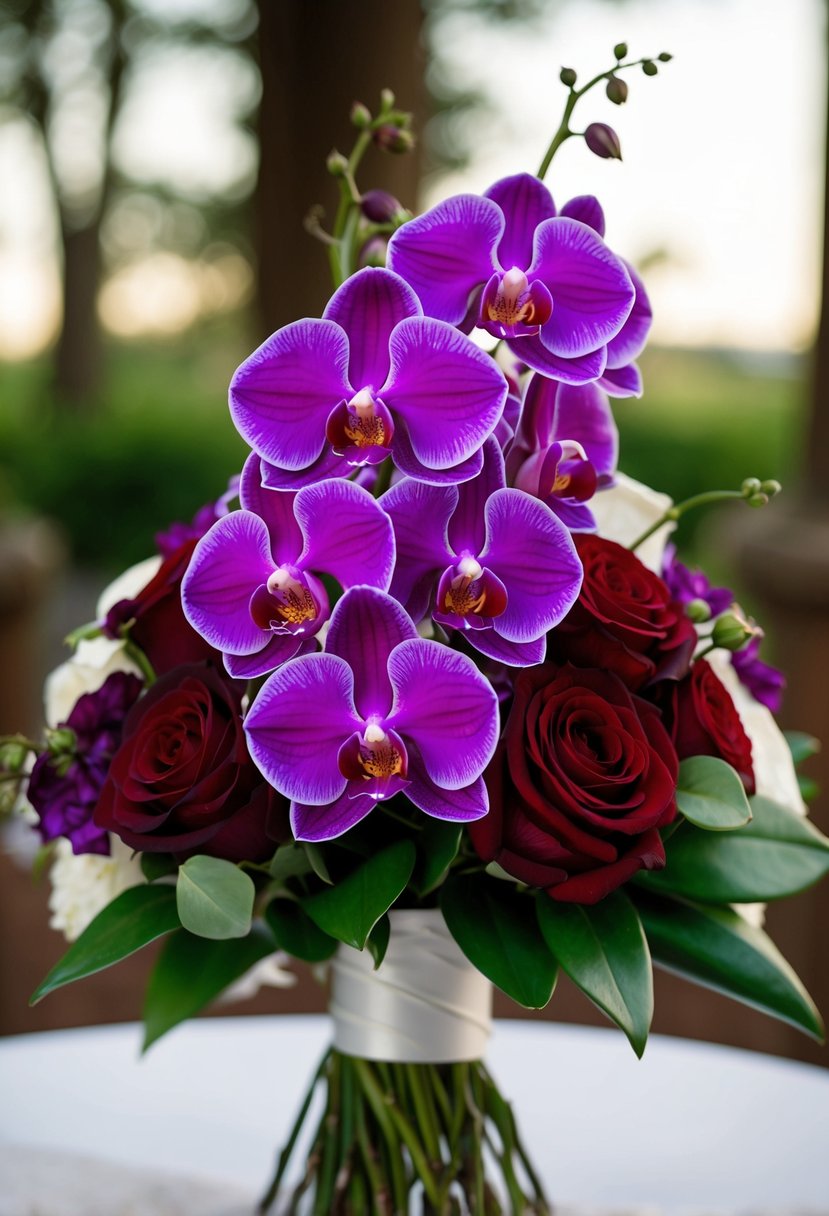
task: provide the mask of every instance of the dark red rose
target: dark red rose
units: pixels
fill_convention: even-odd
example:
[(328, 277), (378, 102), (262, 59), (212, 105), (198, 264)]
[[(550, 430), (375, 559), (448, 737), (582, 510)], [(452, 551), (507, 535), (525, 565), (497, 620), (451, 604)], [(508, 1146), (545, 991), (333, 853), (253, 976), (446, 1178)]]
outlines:
[(707, 755), (722, 758), (738, 772), (748, 793), (752, 795), (756, 789), (752, 759), (752, 747), (730, 694), (706, 660), (700, 659), (693, 664), (690, 674), (676, 686), (673, 702), (673, 713), (665, 716), (673, 719), (672, 729), (676, 750), (680, 759), (696, 755)]
[(491, 808), (487, 816), (468, 826), (475, 849), (485, 861), (494, 861), (518, 880), (545, 889), (554, 900), (593, 904), (641, 870), (664, 867), (665, 856), (658, 830), (675, 816), (675, 792), (678, 762), (671, 740), (654, 706), (635, 696), (610, 672), (546, 664), (522, 670), (515, 681), (515, 696), (499, 748), (487, 774)]
[(249, 757), (242, 727), (241, 684), (230, 681), (206, 664), (176, 669), (157, 681), (131, 710), (125, 721), (121, 746), (113, 758), (94, 816), (95, 824), (117, 834), (130, 847), (147, 852), (168, 852), (182, 857), (197, 852), (230, 860), (267, 861), (278, 843), (288, 838), (287, 803), (266, 784)]
[(681, 604), (673, 601), (666, 583), (645, 566), (631, 551), (616, 543), (591, 534), (580, 534), (573, 537), (585, 571), (579, 599), (566, 617), (549, 635), (548, 658), (557, 662), (570, 662), (579, 666), (600, 668), (614, 672), (634, 692), (652, 681), (682, 678), (688, 671), (697, 640), (696, 633)]
[(120, 637), (122, 627), (132, 621), (130, 637), (145, 653), (158, 676), (180, 665), (218, 658), (218, 653), (196, 632), (185, 618), (181, 603), (180, 586), (198, 537), (188, 538), (165, 559), (154, 577), (135, 598), (119, 601), (109, 610), (103, 632), (114, 638)]

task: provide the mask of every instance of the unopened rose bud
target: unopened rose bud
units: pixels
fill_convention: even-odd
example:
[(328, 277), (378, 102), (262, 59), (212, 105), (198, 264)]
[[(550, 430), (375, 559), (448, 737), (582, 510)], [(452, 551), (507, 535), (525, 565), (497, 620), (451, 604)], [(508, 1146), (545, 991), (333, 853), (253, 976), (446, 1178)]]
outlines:
[(329, 155), (326, 161), (326, 166), (329, 173), (336, 177), (341, 177), (348, 171), (348, 161), (345, 156), (335, 149)]
[(754, 631), (747, 621), (734, 613), (725, 613), (715, 620), (711, 635), (711, 639), (715, 647), (719, 647), (732, 651), (736, 651), (742, 648), (750, 639), (754, 635)]
[(761, 492), (765, 494), (770, 498), (774, 497), (783, 489), (781, 485), (776, 479), (769, 479), (763, 481), (759, 487)]
[(609, 100), (617, 105), (621, 105), (627, 100), (628, 94), (628, 86), (626, 82), (619, 77), (613, 76), (607, 81), (606, 94)]
[(603, 123), (592, 123), (586, 129), (584, 135), (585, 141), (589, 149), (600, 158), (622, 160), (622, 156), (620, 142), (617, 134), (611, 127)]
[(692, 622), (696, 624), (700, 624), (708, 621), (711, 617), (711, 609), (708, 603), (702, 599), (693, 599), (685, 605), (685, 612)]
[(619, 42), (614, 48), (614, 55), (616, 59), (620, 61), (626, 57), (628, 53), (628, 45), (624, 42)]
[(666, 63), (671, 61), (673, 57), (672, 53), (665, 52), (661, 52), (657, 57), (660, 62)]
[(352, 106), (350, 113), (350, 120), (353, 125), (359, 129), (364, 129), (369, 126), (372, 120), (371, 114), (367, 107), (361, 102), (355, 101)]
[(377, 223), (386, 223), (391, 221), (403, 210), (402, 206), (396, 198), (387, 191), (379, 189), (372, 189), (361, 196), (360, 207), (363, 214), (368, 220)]
[(658, 74), (658, 68), (656, 63), (651, 60), (645, 60), (642, 64), (642, 71), (647, 76), (654, 76)]
[(359, 252), (358, 259), (360, 267), (367, 267), (384, 268), (386, 264), (388, 241), (381, 234), (376, 234), (367, 240)]
[(563, 67), (560, 72), (560, 81), (566, 86), (571, 88), (575, 86), (577, 79), (577, 74), (574, 69), (567, 67)]
[(402, 154), (411, 151), (415, 144), (414, 136), (408, 129), (392, 124), (383, 124), (372, 133), (372, 138), (375, 144), (380, 150), (396, 154)]
[(761, 483), (759, 479), (755, 477), (750, 477), (744, 479), (741, 485), (741, 493), (747, 497), (761, 490)]

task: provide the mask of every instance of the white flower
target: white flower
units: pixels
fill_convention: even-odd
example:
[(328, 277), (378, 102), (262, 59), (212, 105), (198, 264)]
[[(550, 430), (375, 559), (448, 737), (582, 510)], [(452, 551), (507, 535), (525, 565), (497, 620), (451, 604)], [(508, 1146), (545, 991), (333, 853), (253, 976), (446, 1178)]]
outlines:
[(69, 840), (59, 839), (55, 847), (55, 859), (50, 872), (52, 887), (49, 902), (51, 927), (62, 932), (68, 941), (74, 941), (102, 909), (126, 889), (144, 881), (139, 862), (132, 850), (115, 837), (110, 837), (111, 856), (92, 854), (74, 855)]
[(153, 556), (134, 565), (122, 573), (101, 592), (96, 608), (96, 616), (99, 621), (103, 620), (114, 605), (122, 600), (135, 598), (152, 579), (162, 564), (161, 556)]
[[(618, 472), (616, 485), (595, 495), (589, 505), (596, 519), (599, 535), (627, 547), (659, 519), (673, 504), (673, 500), (666, 494), (657, 491)], [(676, 524), (668, 522), (636, 549), (636, 556), (649, 568), (660, 575), (665, 546)]]
[(121, 671), (141, 675), (140, 670), (127, 654), (123, 643), (101, 637), (80, 640), (72, 657), (50, 673), (46, 679), (44, 689), (44, 707), (47, 726), (54, 727), (67, 720), (75, 704), (81, 695), (97, 691), (111, 674)]

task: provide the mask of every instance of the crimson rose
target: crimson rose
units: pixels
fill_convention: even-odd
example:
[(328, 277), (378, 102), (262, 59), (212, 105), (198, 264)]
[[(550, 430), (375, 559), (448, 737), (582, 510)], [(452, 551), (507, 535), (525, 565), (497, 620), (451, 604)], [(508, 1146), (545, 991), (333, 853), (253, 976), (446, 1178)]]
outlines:
[(690, 674), (676, 686), (673, 715), (673, 734), (676, 750), (680, 759), (696, 755), (708, 755), (723, 759), (739, 773), (748, 794), (755, 793), (755, 782), (752, 758), (752, 747), (730, 694), (705, 659), (699, 659), (693, 664)]
[(113, 758), (94, 816), (95, 824), (118, 835), (131, 848), (151, 852), (168, 852), (181, 856), (197, 852), (230, 860), (267, 861), (278, 842), (288, 838), (286, 802), (264, 782), (249, 756), (242, 727), (241, 684), (230, 681), (206, 664), (179, 668), (159, 679), (135, 705), (125, 720), (121, 746)]
[(593, 904), (642, 869), (662, 868), (666, 860), (658, 829), (673, 820), (678, 762), (671, 741), (654, 706), (634, 696), (613, 673), (546, 664), (522, 670), (515, 681), (515, 696), (499, 748), (487, 774), (491, 808), (487, 816), (468, 826), (475, 849), (486, 862), (494, 861), (518, 880), (544, 889), (555, 900)]
[(629, 550), (618, 544), (592, 534), (577, 534), (573, 537), (584, 569), (583, 583), (578, 599), (566, 617), (549, 635), (548, 658), (558, 662), (571, 662), (580, 666), (601, 668), (615, 672), (633, 692), (650, 682), (667, 678), (678, 679), (687, 673), (697, 641), (696, 633), (681, 604), (673, 601), (668, 586)]

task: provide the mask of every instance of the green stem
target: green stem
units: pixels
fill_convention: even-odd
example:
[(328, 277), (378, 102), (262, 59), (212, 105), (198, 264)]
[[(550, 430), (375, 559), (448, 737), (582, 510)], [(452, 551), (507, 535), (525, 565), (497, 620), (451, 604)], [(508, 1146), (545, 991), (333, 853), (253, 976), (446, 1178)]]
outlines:
[(268, 1189), (258, 1205), (259, 1216), (265, 1216), (275, 1199), (312, 1101), (318, 1083), (322, 1077), (332, 1053), (330, 1048), (324, 1055), (313, 1078), (287, 1141), (280, 1154), (275, 1175)]
[(688, 511), (703, 506), (723, 501), (738, 499), (745, 499), (749, 496), (743, 491), (710, 491), (698, 494), (670, 507), (632, 543), (628, 546), (631, 551), (635, 550), (667, 523), (676, 522)]
[(127, 637), (124, 640), (124, 648), (126, 656), (130, 658), (140, 670), (148, 686), (152, 685), (156, 679), (156, 674), (149, 660), (141, 648), (136, 645), (132, 640)]
[(329, 246), (329, 263), (335, 288), (340, 286), (349, 276), (352, 271), (348, 268), (353, 261), (354, 256), (353, 243), (358, 224), (359, 215), (358, 210), (360, 199), (355, 183), (356, 171), (371, 142), (371, 129), (365, 129), (358, 135), (343, 174), (340, 178), (340, 197), (332, 234), (336, 243)]
[(425, 1192), (430, 1202), (437, 1204), (439, 1197), (437, 1184), (422, 1149), (417, 1131), (401, 1111), (396, 1101), (393, 1090), (390, 1095), (390, 1101), (386, 1101), (366, 1061), (355, 1059), (355, 1070), (366, 1095), (379, 1121), (391, 1122), (395, 1130), (408, 1149), (413, 1165), (423, 1184)]

